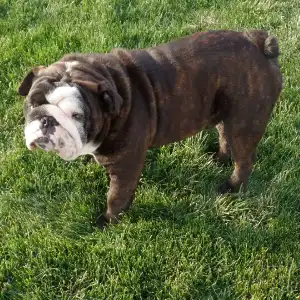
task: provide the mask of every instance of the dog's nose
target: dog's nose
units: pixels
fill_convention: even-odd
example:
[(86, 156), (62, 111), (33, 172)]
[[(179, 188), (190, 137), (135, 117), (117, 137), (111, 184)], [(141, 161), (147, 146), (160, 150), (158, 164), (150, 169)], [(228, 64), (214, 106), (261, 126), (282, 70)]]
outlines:
[(40, 127), (40, 129), (43, 129), (48, 127), (49, 126), (49, 122), (47, 117), (43, 117), (41, 120)]
[(55, 125), (54, 123), (55, 119), (51, 116), (46, 116), (42, 118), (41, 121), (41, 125), (39, 125), (43, 128), (47, 128), (47, 127)]
[(53, 127), (58, 124), (54, 117), (50, 116), (46, 116), (44, 117), (39, 121), (41, 122), (40, 125), (40, 129), (42, 130), (43, 134), (46, 134), (47, 130), (49, 127)]

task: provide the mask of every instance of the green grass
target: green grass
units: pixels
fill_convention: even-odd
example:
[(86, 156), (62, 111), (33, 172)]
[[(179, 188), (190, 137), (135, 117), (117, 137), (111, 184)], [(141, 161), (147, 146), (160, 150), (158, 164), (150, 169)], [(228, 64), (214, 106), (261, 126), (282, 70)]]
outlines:
[[(300, 4), (298, 0), (197, 0), (72, 0), (0, 0), (0, 186), (0, 299), (300, 299), (300, 107), (300, 43)], [(197, 31), (221, 28), (241, 30), (251, 28), (262, 28), (275, 34), (279, 39), (282, 54), (280, 58), (286, 86), (259, 148), (259, 156), (246, 195), (221, 197), (215, 192), (217, 185), (230, 175), (232, 168), (218, 166), (204, 150), (216, 142), (216, 132), (204, 132), (183, 142), (149, 151), (146, 167), (131, 210), (125, 215), (121, 224), (100, 231), (92, 225), (97, 212), (105, 208), (107, 185), (104, 170), (85, 157), (73, 162), (65, 162), (55, 156), (40, 152), (31, 153), (24, 147), (22, 101), (15, 91), (24, 75), (32, 66), (50, 64), (68, 52), (105, 52), (114, 47), (141, 47), (153, 45)]]

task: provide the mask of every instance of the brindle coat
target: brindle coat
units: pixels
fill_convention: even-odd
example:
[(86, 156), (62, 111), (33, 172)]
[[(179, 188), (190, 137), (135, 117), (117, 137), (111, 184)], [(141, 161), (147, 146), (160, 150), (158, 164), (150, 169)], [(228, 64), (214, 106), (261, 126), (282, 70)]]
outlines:
[[(219, 133), (219, 150), (216, 156), (223, 162), (227, 162), (232, 155), (234, 162), (234, 170), (229, 180), (219, 187), (221, 192), (245, 190), (252, 169), (255, 150), (265, 131), (270, 115), (282, 89), (282, 78), (277, 60), (279, 53), (277, 40), (263, 31), (236, 32), (231, 31), (213, 31), (198, 33), (175, 41), (152, 48), (137, 50), (114, 49), (110, 54), (73, 54), (64, 56), (60, 61), (46, 68), (35, 69), (24, 80), (19, 89), (20, 94), (27, 95), (31, 89), (38, 90), (38, 97), (28, 97), (27, 105), (38, 105), (45, 102), (45, 93), (53, 86), (53, 82), (66, 82), (79, 85), (90, 108), (85, 121), (89, 141), (103, 141), (94, 154), (96, 160), (106, 168), (110, 177), (110, 182), (105, 220), (113, 221), (117, 219), (120, 213), (128, 209), (132, 201), (144, 164), (147, 149), (178, 141), (193, 135), (205, 128), (216, 126)], [(67, 73), (65, 62), (78, 61), (71, 71)]]

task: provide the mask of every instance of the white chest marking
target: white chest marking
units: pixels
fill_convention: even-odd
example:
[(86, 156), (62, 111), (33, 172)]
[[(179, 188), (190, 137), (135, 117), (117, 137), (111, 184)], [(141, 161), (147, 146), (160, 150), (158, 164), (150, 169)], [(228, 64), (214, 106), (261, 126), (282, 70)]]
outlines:
[(96, 150), (101, 144), (102, 143), (96, 144), (92, 142), (89, 143), (84, 145), (80, 151), (79, 152), (80, 157), (81, 155), (85, 155), (90, 154), (88, 155), (93, 155), (93, 152), (96, 151)]

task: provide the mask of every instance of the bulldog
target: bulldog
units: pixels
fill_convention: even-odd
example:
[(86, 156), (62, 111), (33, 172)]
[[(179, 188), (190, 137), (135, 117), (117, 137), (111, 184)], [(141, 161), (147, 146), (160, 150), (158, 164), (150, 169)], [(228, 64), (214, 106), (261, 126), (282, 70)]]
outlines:
[(219, 149), (215, 157), (225, 164), (232, 157), (234, 161), (234, 169), (230, 178), (219, 187), (221, 193), (245, 191), (249, 176), (252, 171), (255, 150), (264, 133), (273, 108), (282, 90), (282, 77), (277, 58), (279, 54), (277, 39), (260, 30), (244, 32), (228, 31), (202, 32), (151, 48), (134, 50), (115, 49), (105, 54), (69, 54), (47, 67), (42, 66), (34, 68), (25, 76), (19, 88), (19, 94), (27, 97), (24, 106), (26, 146), (31, 150), (38, 147), (46, 151), (55, 151), (63, 160), (73, 160), (82, 155), (92, 154), (97, 162), (107, 169), (110, 179), (110, 184), (107, 199), (107, 209), (100, 219), (102, 223), (117, 221), (122, 213), (128, 209), (132, 201), (143, 168), (147, 150), (152, 147), (156, 147), (185, 139), (206, 128), (215, 126), (219, 134)]

